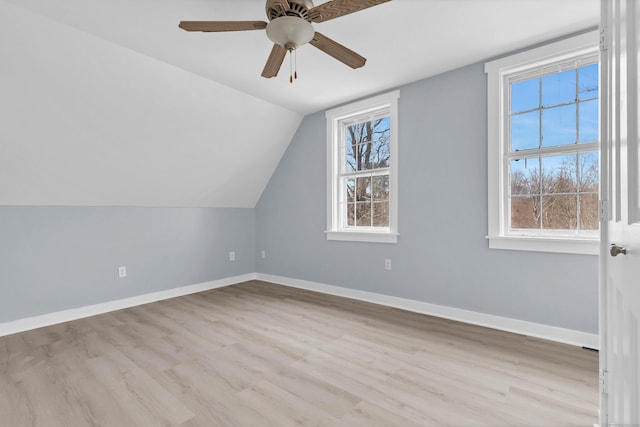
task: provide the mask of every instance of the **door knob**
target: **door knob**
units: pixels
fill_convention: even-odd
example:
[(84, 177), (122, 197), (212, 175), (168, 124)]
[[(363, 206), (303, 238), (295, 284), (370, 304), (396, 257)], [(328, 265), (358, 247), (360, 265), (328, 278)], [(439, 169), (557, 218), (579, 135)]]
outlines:
[(627, 251), (626, 248), (619, 246), (614, 243), (612, 243), (611, 246), (610, 253), (612, 257), (615, 257), (620, 254), (626, 255)]

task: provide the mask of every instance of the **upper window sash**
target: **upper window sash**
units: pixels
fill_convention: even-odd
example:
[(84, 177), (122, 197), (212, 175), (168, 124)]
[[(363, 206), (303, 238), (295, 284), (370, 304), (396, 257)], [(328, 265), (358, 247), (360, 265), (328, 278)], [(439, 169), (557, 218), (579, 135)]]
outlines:
[(490, 248), (534, 251), (591, 254), (598, 254), (598, 236), (575, 236), (570, 233), (561, 236), (554, 232), (546, 233), (537, 233), (525, 236), (509, 234), (507, 213), (508, 193), (508, 164), (507, 157), (536, 157), (542, 155), (593, 149), (598, 143), (568, 145), (557, 147), (545, 147), (529, 150), (511, 151), (510, 142), (510, 84), (520, 81), (590, 64), (598, 57), (598, 32), (594, 31), (495, 60), (485, 64), (485, 72), (487, 76), (488, 102), (488, 236)]

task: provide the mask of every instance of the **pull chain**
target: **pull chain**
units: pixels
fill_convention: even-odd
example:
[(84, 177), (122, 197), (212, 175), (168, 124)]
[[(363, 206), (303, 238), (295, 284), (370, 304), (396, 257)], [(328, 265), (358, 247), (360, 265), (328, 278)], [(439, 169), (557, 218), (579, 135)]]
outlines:
[(295, 78), (296, 80), (297, 78), (297, 50), (295, 49), (291, 49), (289, 50), (290, 58), (290, 83), (292, 84)]

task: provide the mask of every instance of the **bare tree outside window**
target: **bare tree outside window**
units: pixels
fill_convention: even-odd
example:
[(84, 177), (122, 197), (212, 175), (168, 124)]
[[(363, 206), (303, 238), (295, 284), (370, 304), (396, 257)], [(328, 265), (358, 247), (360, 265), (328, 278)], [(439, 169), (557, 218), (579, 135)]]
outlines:
[(390, 156), (390, 116), (383, 116), (351, 124), (345, 124), (344, 163), (344, 171), (342, 175), (346, 194), (345, 208), (348, 227), (389, 227), (389, 178)]
[(512, 160), (511, 171), (511, 227), (515, 229), (542, 229), (597, 230), (599, 225), (598, 213), (599, 174), (597, 152), (588, 152), (575, 155), (554, 156)]

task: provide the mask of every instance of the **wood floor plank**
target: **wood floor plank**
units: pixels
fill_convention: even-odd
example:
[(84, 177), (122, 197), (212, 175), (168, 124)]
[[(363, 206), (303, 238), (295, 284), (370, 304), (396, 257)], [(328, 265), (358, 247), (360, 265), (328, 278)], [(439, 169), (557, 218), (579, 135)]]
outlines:
[(145, 371), (119, 351), (115, 351), (104, 356), (91, 359), (86, 363), (89, 369), (99, 382), (109, 389), (111, 393), (121, 406), (127, 408), (127, 413), (132, 415), (137, 425), (180, 424), (193, 417), (193, 413), (155, 380)]
[(361, 402), (347, 414), (343, 417), (338, 425), (340, 427), (422, 427), (426, 424), (415, 423), (401, 415), (389, 411), (376, 404), (366, 401)]
[(291, 426), (329, 426), (336, 425), (339, 420), (311, 403), (288, 391), (281, 388), (267, 380), (262, 380), (249, 388), (239, 393), (238, 397), (242, 399), (246, 404), (256, 409), (267, 420), (271, 423), (282, 427)]
[(23, 403), (17, 403), (14, 407), (26, 410), (17, 412), (19, 417), (27, 417), (30, 424), (37, 425), (63, 426), (76, 425), (96, 425), (96, 420), (102, 417), (116, 417), (122, 420), (128, 419), (124, 411), (118, 415), (113, 412), (99, 414), (100, 410), (108, 405), (108, 398), (98, 403), (93, 399), (97, 396), (106, 397), (107, 393), (101, 393), (100, 388), (93, 388), (91, 400), (84, 400), (84, 392), (89, 378), (84, 371), (76, 366), (71, 358), (54, 356), (41, 360), (36, 369), (23, 370), (10, 376), (19, 390), (17, 396), (23, 399)]
[(181, 427), (328, 426), (334, 427), (457, 426), (526, 427), (587, 426), (597, 422), (598, 396), (598, 354), (575, 347), (381, 306), (256, 281), (122, 310), (0, 338), (0, 424), (13, 427), (68, 426), (177, 426)]
[(264, 376), (266, 380), (302, 400), (320, 409), (324, 412), (334, 417), (339, 418), (343, 416), (362, 400), (361, 398), (354, 394), (347, 391), (338, 384), (329, 382), (324, 379), (309, 374), (302, 370), (289, 367), (274, 374), (268, 374)]
[[(223, 378), (218, 378), (218, 373), (210, 371), (202, 367), (200, 363), (192, 362), (177, 366), (164, 372), (157, 380), (196, 415), (179, 426), (253, 426), (278, 427), (266, 419), (256, 408), (237, 397), (235, 391), (237, 383), (232, 385), (227, 381), (235, 375), (242, 375), (236, 365), (223, 374)], [(253, 379), (240, 388), (243, 390), (261, 378), (249, 375)]]

